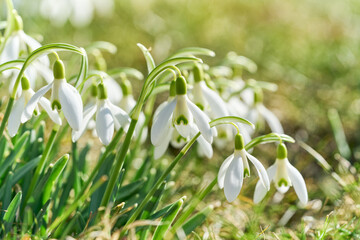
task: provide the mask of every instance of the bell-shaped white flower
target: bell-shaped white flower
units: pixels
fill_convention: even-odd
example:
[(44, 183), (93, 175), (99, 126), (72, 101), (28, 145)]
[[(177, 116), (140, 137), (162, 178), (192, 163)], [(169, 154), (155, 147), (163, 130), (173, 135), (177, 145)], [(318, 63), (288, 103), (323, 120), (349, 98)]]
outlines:
[(249, 111), (248, 116), (247, 118), (252, 122), (257, 123), (263, 120), (260, 118), (263, 118), (269, 126), (272, 132), (276, 133), (283, 134), (284, 132), (283, 128), (279, 120), (274, 113), (273, 113), (269, 110), (263, 105), (262, 96), (262, 92), (260, 91), (256, 91), (254, 97), (254, 108)]
[[(40, 47), (42, 47), (40, 43), (31, 37), (26, 34), (23, 30), (23, 25), (21, 17), (14, 11), (14, 30), (9, 37), (6, 42), (3, 51), (0, 55), (0, 64), (10, 61), (18, 59), (23, 56), (27, 56), (31, 52)], [(30, 64), (26, 70), (25, 74), (30, 81), (32, 87), (35, 87), (34, 84), (38, 76), (40, 76), (49, 82), (51, 78), (50, 62), (47, 56), (42, 56)], [(3, 73), (6, 78), (11, 77), (9, 88), (11, 93), (17, 76), (17, 69), (12, 69), (4, 72)], [(18, 94), (21, 95), (21, 88), (18, 88)]]
[(267, 192), (270, 188), (270, 183), (269, 178), (265, 169), (259, 160), (247, 152), (244, 148), (244, 142), (243, 138), (241, 134), (237, 134), (235, 137), (235, 149), (234, 153), (227, 158), (225, 160), (221, 166), (218, 175), (218, 184), (220, 189), (224, 189), (225, 196), (228, 201), (231, 202), (235, 200), (239, 194), (241, 190), (244, 178), (250, 176), (250, 170), (248, 162), (248, 158), (252, 162), (256, 169), (261, 183), (260, 183)]
[(193, 99), (193, 103), (196, 105), (202, 110), (208, 113), (210, 117), (214, 118), (218, 118), (228, 116), (229, 114), (226, 103), (223, 100), (215, 91), (209, 88), (206, 84), (204, 80), (204, 75), (202, 67), (198, 64), (196, 64), (193, 70), (194, 78), (195, 83), (194, 84), (192, 92)]
[[(159, 105), (154, 114), (153, 123), (151, 130), (151, 141), (155, 147), (154, 154), (154, 159), (159, 159), (165, 152), (170, 144), (176, 148), (181, 148), (188, 141), (199, 132), (199, 129), (195, 123), (189, 123), (189, 136), (185, 137), (181, 134), (179, 132), (175, 126), (174, 121), (174, 111), (176, 107), (177, 89), (177, 83), (173, 81), (170, 87), (170, 94), (169, 99), (165, 102)], [(201, 135), (196, 139), (199, 144), (198, 152), (200, 156), (206, 156), (207, 158), (211, 158), (213, 154), (213, 150), (211, 144)], [(182, 78), (178, 81), (181, 81), (180, 85), (184, 83)], [(155, 132), (159, 130), (159, 128), (161, 132)]]
[[(21, 82), (22, 90), (23, 90), (20, 96), (16, 101), (9, 116), (8, 127), (8, 129), (10, 137), (12, 137), (16, 135), (20, 125), (21, 121), (21, 117), (25, 108), (26, 104), (27, 104), (34, 94), (34, 91), (31, 89), (29, 80), (25, 77), (22, 77)], [(42, 97), (39, 101), (40, 106), (45, 110), (53, 121), (57, 124), (61, 125), (61, 119), (57, 111), (51, 109), (51, 105), (49, 101), (46, 99)], [(39, 110), (38, 106), (36, 104), (35, 109), (37, 113)]]
[[(300, 172), (293, 166), (289, 162), (287, 158), (287, 150), (285, 144), (281, 143), (283, 144), (279, 144), (277, 152), (277, 158), (275, 163), (267, 169), (267, 171), (270, 181), (273, 181), (278, 191), (283, 194), (287, 192), (291, 185), (293, 186), (296, 193), (301, 203), (306, 204), (308, 201), (308, 196), (305, 181)], [(255, 189), (254, 196), (254, 203), (260, 202), (265, 196), (267, 191), (260, 182), (258, 182)]]
[(96, 113), (96, 121), (95, 125), (96, 133), (100, 140), (104, 145), (108, 145), (111, 141), (114, 133), (114, 129), (118, 130), (121, 127), (125, 128), (130, 121), (128, 114), (122, 109), (114, 105), (110, 101), (107, 97), (107, 93), (106, 88), (102, 82), (98, 87), (97, 98), (96, 102), (90, 103), (85, 109), (83, 117), (83, 122), (81, 127), (78, 131), (74, 130), (72, 132), (72, 141), (76, 142), (85, 131), (90, 121)]
[(81, 97), (78, 91), (72, 85), (68, 84), (65, 78), (65, 72), (63, 63), (61, 60), (57, 60), (54, 65), (54, 80), (49, 84), (38, 90), (28, 102), (22, 115), (21, 122), (25, 122), (29, 120), (32, 116), (37, 104), (42, 97), (46, 93), (51, 89), (51, 105), (52, 109), (56, 108), (62, 111), (66, 119), (70, 126), (74, 130), (79, 130), (81, 127), (83, 118), (82, 114), (83, 110), (83, 105)]
[[(123, 110), (129, 114), (132, 111), (136, 104), (136, 102), (132, 94), (132, 88), (131, 84), (129, 80), (125, 78), (123, 78), (121, 84), (120, 84), (123, 95), (122, 99), (120, 101), (119, 105)], [(134, 135), (137, 138), (141, 133), (141, 137), (140, 142), (143, 143), (145, 142), (148, 135), (148, 130), (147, 126), (144, 126), (146, 118), (143, 112), (140, 112), (137, 125), (136, 124)]]
[(180, 135), (186, 139), (190, 137), (193, 130), (194, 125), (198, 128), (204, 138), (210, 143), (212, 143), (213, 137), (213, 132), (209, 124), (210, 120), (208, 116), (198, 108), (195, 104), (190, 101), (186, 95), (186, 80), (182, 77), (178, 77), (176, 81), (176, 95), (174, 99), (164, 105), (157, 115), (154, 119), (153, 124), (151, 130), (151, 141), (154, 146), (159, 146), (165, 138), (168, 133), (170, 126), (173, 124)]

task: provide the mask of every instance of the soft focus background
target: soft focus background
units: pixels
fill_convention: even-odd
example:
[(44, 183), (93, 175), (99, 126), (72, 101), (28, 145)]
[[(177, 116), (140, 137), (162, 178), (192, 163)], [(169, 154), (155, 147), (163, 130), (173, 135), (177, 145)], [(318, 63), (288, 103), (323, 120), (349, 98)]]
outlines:
[[(319, 163), (326, 161), (309, 149), (310, 154), (297, 143), (289, 147), (289, 157), (306, 178), (311, 203), (306, 209), (296, 210), (296, 197), (292, 189), (281, 203), (275, 197), (254, 208), (251, 200), (256, 179), (247, 180), (242, 190), (242, 196), (233, 204), (227, 204), (221, 191), (217, 190), (201, 204), (215, 203), (216, 210), (202, 228), (195, 231), (201, 236), (208, 234), (212, 238), (239, 238), (251, 239), (265, 235), (269, 238), (305, 238), (311, 236), (319, 238), (331, 238), (360, 239), (359, 227), (360, 205), (358, 172), (360, 155), (359, 115), (360, 111), (360, 70), (359, 66), (360, 52), (360, 1), (354, 0), (287, 0), (259, 0), (255, 1), (239, 0), (168, 0), (113, 0), (89, 0), (96, 11), (84, 7), (77, 11), (93, 13), (95, 18), (71, 20), (47, 19), (39, 14), (41, 10), (46, 12), (43, 1), (18, 1), (14, 3), (24, 20), (24, 30), (44, 43), (66, 42), (83, 47), (94, 41), (110, 41), (118, 47), (116, 55), (105, 55), (109, 69), (120, 66), (129, 66), (146, 72), (146, 65), (142, 55), (135, 43), (139, 42), (152, 49), (152, 53), (157, 63), (176, 50), (185, 47), (195, 46), (208, 48), (216, 51), (217, 57), (203, 59), (210, 65), (215, 64), (223, 59), (230, 50), (254, 60), (258, 65), (258, 73), (244, 76), (279, 84), (277, 93), (266, 92), (264, 104), (280, 118), (286, 133), (307, 144), (321, 154), (332, 167), (325, 172)], [(185, 162), (186, 171), (182, 171), (184, 182), (178, 182), (180, 191), (175, 193), (178, 197), (185, 193), (191, 194), (199, 189), (202, 176), (210, 178), (216, 174), (223, 159), (219, 154), (210, 161), (190, 158)], [(258, 150), (256, 155), (267, 160), (275, 158), (274, 150), (265, 147)], [(347, 140), (342, 137), (342, 130), (338, 116), (340, 117)], [(2, 20), (6, 14), (2, 5)], [(263, 164), (269, 166), (270, 161)]]

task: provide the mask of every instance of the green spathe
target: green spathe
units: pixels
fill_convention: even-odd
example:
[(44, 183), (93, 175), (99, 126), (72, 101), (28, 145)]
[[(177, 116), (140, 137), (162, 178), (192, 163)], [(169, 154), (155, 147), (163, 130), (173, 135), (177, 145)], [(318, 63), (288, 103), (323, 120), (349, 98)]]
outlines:
[(185, 95), (187, 92), (187, 84), (185, 78), (182, 76), (181, 76), (177, 78), (176, 83), (176, 94), (179, 95)]
[(65, 68), (63, 62), (60, 60), (56, 60), (54, 64), (53, 69), (54, 78), (57, 79), (64, 79), (65, 77)]
[(194, 78), (195, 82), (200, 82), (204, 80), (204, 74), (203, 69), (201, 65), (197, 63), (195, 63), (195, 65), (193, 69)]
[(284, 143), (282, 143), (278, 145), (277, 152), (277, 158), (279, 159), (283, 159), (287, 158), (287, 149)]
[(175, 80), (171, 82), (170, 85), (170, 97), (175, 97), (176, 93), (176, 81)]
[(107, 92), (106, 88), (103, 83), (100, 83), (98, 86), (98, 98), (101, 99), (107, 99)]
[(24, 76), (21, 78), (21, 85), (23, 90), (28, 90), (30, 87), (30, 83), (28, 79)]
[(22, 19), (18, 14), (16, 10), (13, 10), (14, 22), (14, 30), (16, 31), (23, 30), (23, 21)]
[(235, 148), (236, 150), (240, 150), (244, 149), (244, 140), (242, 134), (237, 134), (235, 137)]

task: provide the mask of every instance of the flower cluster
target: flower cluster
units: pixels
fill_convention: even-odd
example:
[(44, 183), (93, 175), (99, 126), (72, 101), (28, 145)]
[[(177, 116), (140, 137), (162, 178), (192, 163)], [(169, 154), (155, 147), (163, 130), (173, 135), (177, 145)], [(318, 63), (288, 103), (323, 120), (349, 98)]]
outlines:
[[(169, 69), (176, 69), (175, 79), (166, 84), (169, 88), (169, 97), (164, 103), (160, 104), (154, 114), (151, 127), (150, 140), (154, 147), (154, 160), (163, 156), (170, 145), (175, 148), (180, 148), (194, 139), (198, 142), (198, 155), (212, 158), (214, 152), (212, 144), (221, 150), (226, 150), (226, 146), (235, 142), (234, 152), (221, 164), (217, 179), (220, 189), (224, 189), (226, 199), (230, 202), (234, 201), (240, 193), (245, 178), (250, 176), (249, 160), (254, 166), (260, 178), (255, 188), (254, 201), (256, 203), (262, 200), (270, 188), (270, 181), (274, 183), (279, 192), (285, 193), (292, 185), (302, 204), (308, 200), (305, 182), (300, 173), (287, 160), (287, 150), (281, 136), (285, 133), (279, 120), (263, 103), (263, 89), (272, 89), (270, 84), (252, 80), (244, 81), (241, 74), (243, 69), (254, 70), (254, 65), (250, 60), (230, 53), (222, 66), (210, 67), (205, 64), (194, 63), (185, 69), (170, 64)], [(65, 66), (55, 51), (56, 58), (51, 74), (49, 57), (40, 53), (33, 61), (16, 63), (17, 67), (4, 70), (4, 77), (12, 77), (10, 84), (10, 91), (15, 93), (15, 103), (9, 115), (8, 132), (11, 137), (16, 135), (21, 124), (28, 121), (43, 109), (55, 124), (62, 125), (64, 118), (72, 130), (72, 141), (75, 142), (90, 128), (94, 129), (94, 133), (104, 145), (109, 145), (113, 138), (114, 132), (122, 128), (125, 132), (129, 131), (131, 141), (132, 133), (142, 144), (146, 141), (150, 116), (146, 116), (141, 112), (142, 106), (149, 96), (140, 96), (138, 103), (133, 97), (131, 84), (124, 73), (119, 74), (121, 81), (120, 85), (106, 70), (105, 63), (96, 65), (98, 69), (87, 75), (82, 71), (77, 78), (66, 79)], [(13, 11), (14, 28), (3, 47), (0, 57), (0, 63), (6, 64), (13, 60), (31, 55), (35, 49), (41, 49), (40, 43), (25, 34), (22, 29), (22, 19)], [(276, 163), (266, 170), (263, 165), (252, 153), (253, 144), (249, 149), (247, 144), (252, 142), (251, 138), (265, 129), (263, 121), (268, 123), (269, 128), (279, 139)], [(232, 116), (246, 123), (257, 125), (255, 129), (236, 121), (221, 122), (221, 119), (231, 119)], [(36, 90), (36, 80), (40, 75), (48, 84)], [(143, 88), (153, 85), (146, 81)], [(218, 120), (222, 125), (209, 123)], [(147, 88), (141, 94), (149, 92)], [(159, 73), (166, 72), (163, 68)], [(83, 73), (83, 78), (78, 82)]]

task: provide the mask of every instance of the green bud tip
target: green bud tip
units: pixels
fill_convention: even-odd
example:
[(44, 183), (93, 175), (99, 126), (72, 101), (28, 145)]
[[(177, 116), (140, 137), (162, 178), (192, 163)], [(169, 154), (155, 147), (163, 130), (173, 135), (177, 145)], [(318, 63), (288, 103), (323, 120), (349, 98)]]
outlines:
[(124, 96), (127, 96), (132, 94), (132, 86), (129, 80), (125, 78), (124, 78), (121, 83), (120, 85)]
[(170, 97), (174, 97), (176, 94), (176, 81), (175, 80), (171, 82), (170, 85)]
[(97, 88), (96, 83), (92, 83), (90, 87), (90, 92), (92, 97), (96, 97), (97, 95)]
[(23, 21), (22, 19), (18, 14), (16, 10), (13, 11), (14, 21), (14, 30), (17, 31), (22, 30), (23, 28)]
[(98, 86), (98, 98), (101, 99), (107, 99), (107, 92), (106, 88), (103, 83), (100, 83)]
[(176, 94), (179, 95), (185, 95), (187, 92), (187, 83), (184, 77), (182, 76), (181, 76), (176, 79)]
[(235, 148), (236, 150), (240, 150), (244, 149), (244, 140), (242, 134), (236, 134), (235, 139)]
[(254, 92), (254, 101), (255, 103), (259, 103), (263, 102), (263, 93), (261, 89), (256, 89)]
[(21, 85), (23, 90), (28, 90), (30, 87), (30, 83), (28, 79), (24, 76), (21, 78)]
[(283, 159), (287, 158), (287, 149), (284, 143), (282, 143), (278, 145), (277, 150), (277, 158), (279, 159)]
[(60, 60), (56, 60), (54, 64), (53, 69), (54, 78), (57, 79), (64, 79), (65, 77), (65, 68), (63, 62)]
[(196, 63), (193, 69), (194, 78), (195, 82), (199, 82), (204, 80), (204, 74), (202, 66), (200, 64)]

